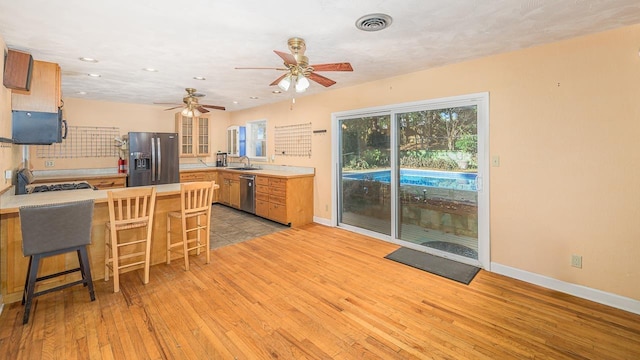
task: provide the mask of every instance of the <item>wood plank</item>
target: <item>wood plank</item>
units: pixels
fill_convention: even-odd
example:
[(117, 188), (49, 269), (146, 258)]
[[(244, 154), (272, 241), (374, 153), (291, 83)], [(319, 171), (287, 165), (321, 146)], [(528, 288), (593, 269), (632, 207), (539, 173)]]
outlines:
[(152, 281), (146, 285), (141, 283), (142, 269), (122, 274), (121, 293), (113, 293), (109, 282), (95, 281), (97, 301), (90, 303), (86, 288), (75, 287), (36, 298), (30, 323), (24, 326), (20, 322), (23, 308), (19, 303), (6, 305), (0, 319), (0, 352), (8, 358), (140, 358), (159, 359), (182, 358), (260, 359), (264, 358), (345, 359), (415, 359), (432, 358), (455, 359), (542, 358), (565, 359), (640, 359), (640, 316), (481, 270), (468, 286), (384, 259), (397, 245), (338, 229), (313, 224), (289, 229), (241, 243), (212, 250), (212, 262), (206, 265), (204, 256), (194, 257), (190, 271), (184, 271), (181, 262), (152, 266)]

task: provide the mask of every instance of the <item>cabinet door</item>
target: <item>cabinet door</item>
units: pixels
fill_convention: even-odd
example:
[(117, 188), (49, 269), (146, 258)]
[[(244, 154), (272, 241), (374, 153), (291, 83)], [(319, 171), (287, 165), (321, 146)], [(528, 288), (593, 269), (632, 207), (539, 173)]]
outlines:
[(229, 202), (232, 207), (240, 209), (240, 184), (238, 180), (230, 180), (229, 189)]
[(209, 123), (209, 119), (204, 117), (199, 117), (196, 121), (197, 125), (196, 129), (196, 136), (197, 140), (196, 153), (197, 156), (202, 156), (206, 157), (210, 155), (210, 146)]
[(220, 202), (224, 204), (229, 205), (230, 203), (230, 180), (228, 179), (223, 179), (220, 189)]
[(189, 117), (184, 117), (179, 113), (175, 114), (176, 120), (176, 130), (179, 135), (179, 157), (195, 157), (195, 138), (194, 134), (195, 130), (193, 118)]
[(61, 105), (60, 89), (61, 87), (61, 76), (59, 64), (39, 61), (33, 61), (32, 77), (30, 91), (12, 90), (12, 110), (33, 111), (56, 113)]

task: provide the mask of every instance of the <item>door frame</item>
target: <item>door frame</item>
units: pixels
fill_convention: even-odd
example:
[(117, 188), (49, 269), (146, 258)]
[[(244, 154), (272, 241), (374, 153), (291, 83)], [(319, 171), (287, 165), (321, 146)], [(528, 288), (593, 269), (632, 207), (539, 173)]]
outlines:
[[(331, 148), (331, 189), (332, 195), (331, 222), (333, 227), (338, 227), (338, 214), (340, 202), (338, 193), (339, 185), (340, 163), (339, 159), (340, 151), (340, 145), (339, 138), (341, 130), (339, 125), (340, 119), (385, 114), (390, 114), (393, 132), (392, 131), (391, 146), (393, 150), (397, 145), (397, 134), (395, 129), (396, 121), (395, 114), (401, 112), (412, 111), (416, 109), (439, 107), (449, 107), (457, 105), (477, 105), (478, 169), (477, 185), (478, 189), (478, 265), (484, 269), (490, 271), (490, 194), (489, 171), (490, 167), (489, 136), (489, 92), (482, 92), (455, 96), (366, 108), (332, 113), (331, 125), (332, 129)], [(354, 227), (342, 227), (346, 229), (403, 246), (411, 245), (404, 241), (397, 239), (396, 221), (397, 217), (397, 201), (393, 200), (391, 225), (392, 236), (377, 233), (369, 231), (360, 231)], [(467, 259), (435, 253), (442, 256), (449, 257), (455, 260), (466, 262)], [(396, 171), (397, 167), (395, 156), (392, 156), (392, 171)], [(392, 190), (392, 198), (397, 199), (396, 193)]]

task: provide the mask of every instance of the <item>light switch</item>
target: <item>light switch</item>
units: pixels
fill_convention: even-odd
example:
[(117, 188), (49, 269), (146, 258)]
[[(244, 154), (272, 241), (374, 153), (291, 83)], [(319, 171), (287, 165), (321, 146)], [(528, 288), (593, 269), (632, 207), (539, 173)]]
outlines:
[(5, 170), (5, 179), (10, 180), (12, 179), (12, 170)]
[(500, 165), (500, 157), (498, 155), (494, 155), (493, 157), (492, 155), (492, 160), (491, 162), (493, 167), (499, 167)]

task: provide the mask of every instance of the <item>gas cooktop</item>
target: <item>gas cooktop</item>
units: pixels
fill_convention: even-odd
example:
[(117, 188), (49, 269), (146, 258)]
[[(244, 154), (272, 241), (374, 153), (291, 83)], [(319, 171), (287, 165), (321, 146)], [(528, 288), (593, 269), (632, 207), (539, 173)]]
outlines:
[(95, 189), (92, 185), (87, 182), (82, 182), (62, 183), (40, 184), (31, 184), (26, 186), (26, 192), (27, 194), (40, 192), (55, 191), (78, 190), (85, 189)]

